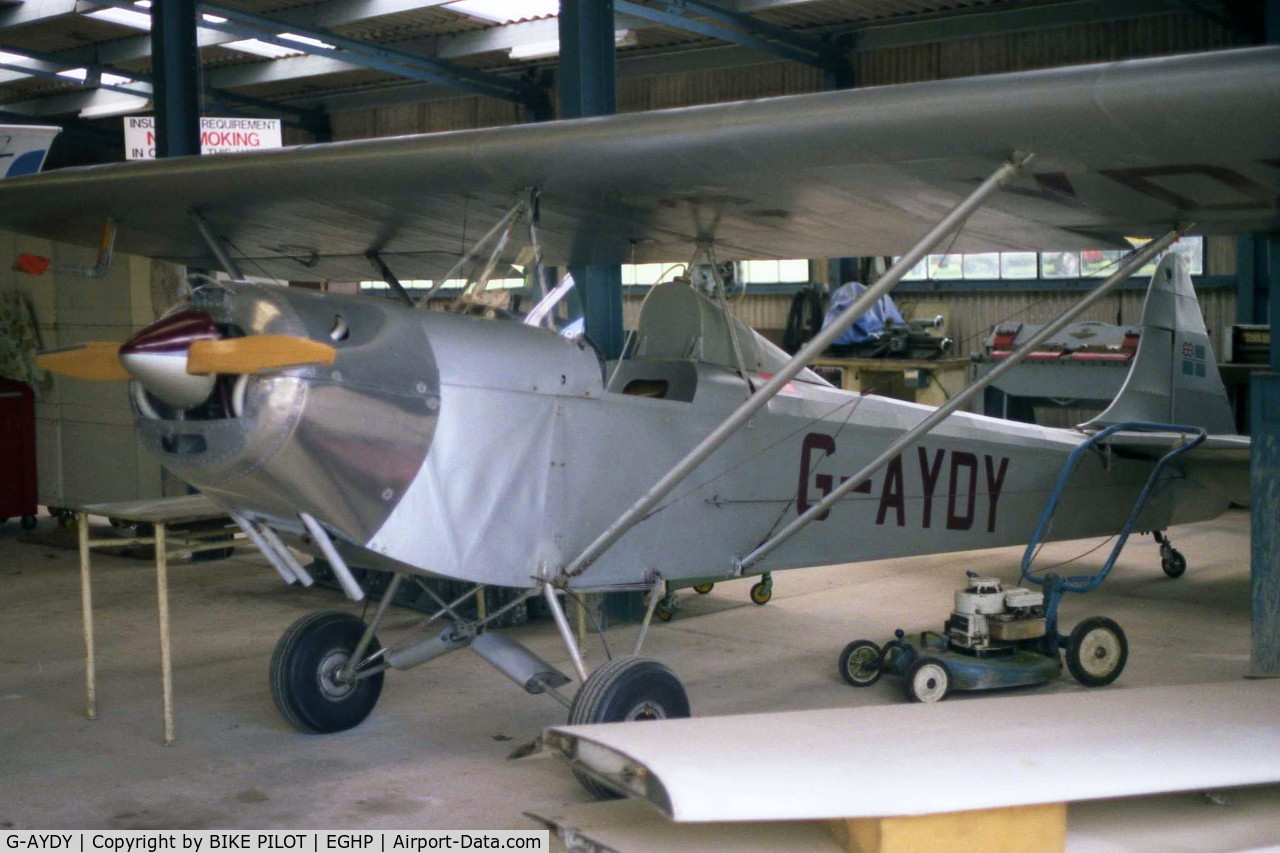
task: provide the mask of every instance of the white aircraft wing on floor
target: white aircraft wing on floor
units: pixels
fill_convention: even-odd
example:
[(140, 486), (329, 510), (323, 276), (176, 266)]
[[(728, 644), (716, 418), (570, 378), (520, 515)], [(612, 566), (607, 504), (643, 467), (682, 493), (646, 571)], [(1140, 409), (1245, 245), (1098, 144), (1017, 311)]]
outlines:
[[(999, 697), (951, 703), (870, 706), (777, 713), (553, 727), (543, 737), (552, 750), (580, 769), (648, 802), (676, 822), (810, 820), (931, 814), (1280, 782), (1280, 682), (1237, 682)], [(998, 703), (999, 729), (992, 730), (993, 703)]]
[(1258, 231), (1280, 228), (1280, 46), (813, 94), (569, 121), (305, 146), (281, 150), (67, 169), (0, 183), (0, 228), (95, 246), (107, 215), (119, 220), (118, 250), (200, 266), (219, 266), (187, 214), (194, 207), (246, 262), (244, 271), (293, 278), (368, 278), (364, 252), (376, 248), (402, 277), (430, 276), (451, 265), (465, 243), (493, 224), (526, 187), (539, 190), (547, 262), (562, 265), (682, 259), (697, 240), (714, 240), (720, 259), (900, 253), (1015, 150), (1036, 153), (1032, 167), (976, 213), (951, 246), (956, 251), (1034, 248), (1086, 248), (1117, 244), (1120, 237), (1162, 234), (1176, 220), (1193, 219), (1204, 233)]

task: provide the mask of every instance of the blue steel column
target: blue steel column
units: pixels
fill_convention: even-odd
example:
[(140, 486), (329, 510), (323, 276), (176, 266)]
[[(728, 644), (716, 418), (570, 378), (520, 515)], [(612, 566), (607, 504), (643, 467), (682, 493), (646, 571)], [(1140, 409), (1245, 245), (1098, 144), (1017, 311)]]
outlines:
[[(559, 100), (561, 119), (613, 114), (616, 110), (616, 83), (613, 0), (562, 0), (559, 22), (560, 50)], [(617, 358), (621, 353), (623, 341), (621, 269), (616, 265), (595, 265), (583, 267), (570, 267), (584, 305), (586, 331), (608, 358)]]
[(151, 4), (152, 27), (151, 33), (157, 157), (200, 155), (199, 73), (200, 65), (196, 32), (197, 0), (165, 0)]
[(1270, 287), (1269, 309), (1272, 338), (1269, 371), (1254, 373), (1251, 391), (1252, 424), (1251, 481), (1252, 553), (1251, 599), (1252, 603), (1252, 674), (1257, 677), (1280, 677), (1280, 341), (1276, 340), (1275, 333), (1280, 330), (1280, 295), (1275, 292), (1275, 283), (1280, 280), (1280, 236), (1272, 235), (1264, 241), (1268, 251), (1267, 268)]
[[(1252, 412), (1251, 490), (1252, 560), (1251, 587), (1252, 615), (1252, 675), (1259, 677), (1280, 677), (1280, 346), (1275, 337), (1280, 328), (1280, 295), (1275, 288), (1280, 278), (1280, 233), (1256, 238), (1255, 243), (1265, 243), (1267, 255), (1265, 267), (1255, 267), (1255, 276), (1265, 270), (1267, 274), (1269, 312), (1272, 335), (1269, 371), (1254, 373), (1251, 390)], [(1266, 0), (1264, 25), (1266, 42), (1273, 44), (1280, 43), (1280, 0)]]
[[(857, 281), (868, 286), (869, 281), (864, 281), (861, 274), (861, 258), (854, 256), (829, 259), (829, 274), (832, 292), (843, 284), (852, 281)], [(852, 60), (845, 68), (823, 72), (823, 88), (827, 91), (852, 88), (857, 85)]]

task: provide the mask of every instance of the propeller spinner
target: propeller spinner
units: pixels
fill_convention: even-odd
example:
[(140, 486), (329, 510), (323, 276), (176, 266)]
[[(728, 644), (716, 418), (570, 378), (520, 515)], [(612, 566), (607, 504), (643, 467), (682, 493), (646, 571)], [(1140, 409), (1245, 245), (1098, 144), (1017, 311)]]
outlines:
[(211, 316), (200, 309), (186, 309), (163, 318), (138, 332), (123, 344), (94, 342), (42, 352), (35, 360), (38, 366), (51, 372), (83, 380), (110, 380), (135, 379), (155, 396), (181, 409), (195, 406), (207, 399), (219, 374), (249, 374), (310, 364), (332, 364), (337, 353), (334, 347), (302, 337), (286, 335), (257, 335), (225, 339)]

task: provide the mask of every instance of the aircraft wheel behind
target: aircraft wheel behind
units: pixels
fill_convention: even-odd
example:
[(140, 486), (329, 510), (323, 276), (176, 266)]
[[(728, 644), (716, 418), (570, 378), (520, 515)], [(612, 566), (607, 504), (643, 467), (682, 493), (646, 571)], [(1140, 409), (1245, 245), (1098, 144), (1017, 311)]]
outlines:
[(849, 643), (842, 652), (839, 659), (839, 671), (843, 679), (849, 684), (856, 687), (865, 687), (873, 685), (879, 680), (881, 673), (878, 663), (881, 649), (876, 643), (864, 639)]
[[(364, 720), (376, 705), (382, 689), (384, 676), (380, 673), (354, 682), (342, 682), (336, 676), (349, 659), (366, 627), (362, 620), (351, 614), (335, 611), (323, 611), (304, 616), (287, 629), (276, 647), (270, 666), (270, 686), (273, 698), (283, 717), (296, 728), (306, 733), (331, 733), (353, 728)], [(366, 654), (376, 653), (381, 647), (375, 637)]]
[(1176, 578), (1180, 577), (1185, 573), (1187, 566), (1185, 558), (1180, 552), (1175, 549), (1170, 549), (1169, 555), (1162, 557), (1161, 563), (1164, 573), (1171, 578)]
[[(596, 670), (589, 676), (574, 698), (568, 720), (569, 725), (594, 723), (681, 718), (690, 717), (690, 707), (685, 689), (671, 670), (661, 662), (634, 656), (626, 656), (613, 659)], [(575, 776), (588, 792), (602, 799), (621, 797), (620, 793), (575, 769)]]
[(1075, 680), (1086, 687), (1098, 687), (1108, 685), (1118, 678), (1126, 665), (1128, 652), (1127, 639), (1124, 632), (1116, 622), (1104, 617), (1091, 617), (1078, 624), (1069, 636), (1065, 655), (1068, 668)]
[(908, 699), (913, 702), (930, 703), (942, 701), (950, 691), (950, 676), (944, 664), (936, 658), (922, 657), (913, 663), (907, 671), (904, 681), (904, 688)]
[(33, 515), (23, 515), (20, 520), (20, 525), (21, 529), (31, 531), (37, 526), (37, 518)]

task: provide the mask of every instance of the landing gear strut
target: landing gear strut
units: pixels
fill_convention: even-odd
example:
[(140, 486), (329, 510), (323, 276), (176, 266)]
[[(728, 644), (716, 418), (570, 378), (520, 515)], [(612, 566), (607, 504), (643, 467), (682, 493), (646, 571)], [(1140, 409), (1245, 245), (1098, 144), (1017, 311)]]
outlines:
[(1166, 575), (1172, 578), (1180, 577), (1185, 573), (1187, 566), (1185, 558), (1177, 549), (1173, 547), (1167, 535), (1160, 531), (1153, 531), (1152, 536), (1160, 546), (1161, 566)]

